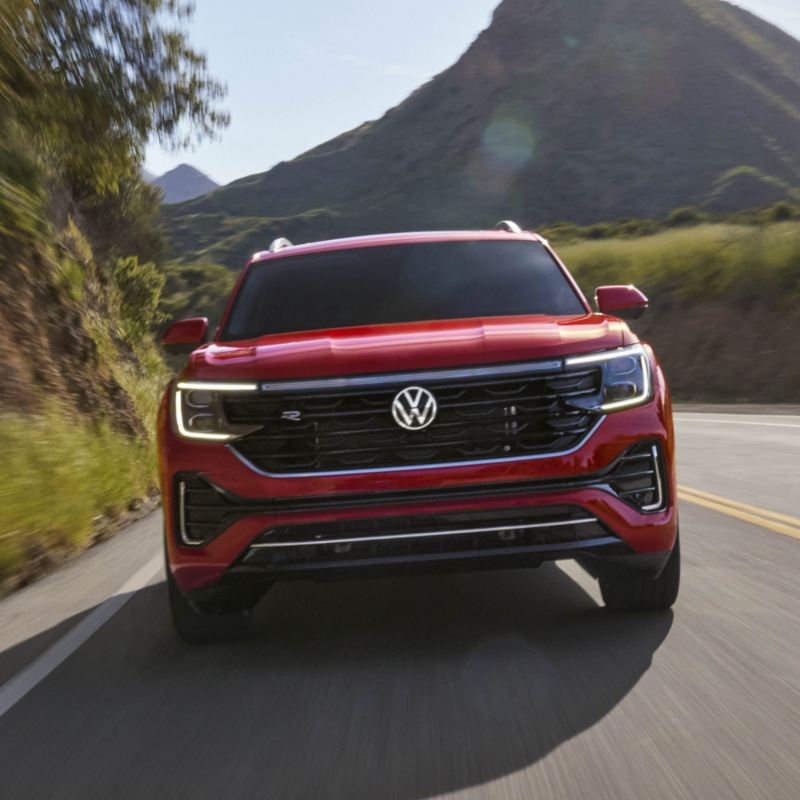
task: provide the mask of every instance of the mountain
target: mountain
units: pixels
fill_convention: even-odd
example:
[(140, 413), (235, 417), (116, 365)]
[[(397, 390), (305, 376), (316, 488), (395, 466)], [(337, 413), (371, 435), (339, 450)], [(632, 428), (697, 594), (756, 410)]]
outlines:
[(565, 220), (583, 223), (625, 217), (658, 217), (679, 206), (694, 205), (721, 211), (749, 208), (800, 195), (800, 42), (751, 14), (719, 0), (503, 0), (489, 25), (454, 65), (428, 82), (378, 120), (365, 124), (267, 172), (240, 179), (207, 196), (164, 209), (164, 217), (176, 254), (187, 259), (201, 257), (235, 266), (275, 235), (303, 238), (404, 229), (486, 226), (506, 217), (534, 227)]
[(190, 200), (213, 191), (220, 186), (203, 173), (188, 164), (180, 164), (180, 165), (158, 177), (149, 181), (162, 189), (164, 193), (164, 198), (163, 202), (167, 204)]

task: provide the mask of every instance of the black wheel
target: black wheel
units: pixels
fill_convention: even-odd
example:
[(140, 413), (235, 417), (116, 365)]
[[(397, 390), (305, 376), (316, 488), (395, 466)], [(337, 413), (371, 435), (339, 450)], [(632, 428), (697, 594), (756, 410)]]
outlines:
[(182, 593), (176, 584), (168, 567), (167, 569), (167, 583), (170, 609), (174, 627), (179, 636), (188, 644), (209, 644), (217, 642), (238, 640), (246, 637), (250, 631), (251, 623), (251, 611), (219, 614), (204, 613), (195, 608)]
[(600, 580), (600, 589), (606, 607), (613, 611), (657, 611), (670, 609), (678, 598), (680, 581), (680, 551), (679, 540), (676, 540), (675, 546), (662, 572), (654, 578), (631, 572)]

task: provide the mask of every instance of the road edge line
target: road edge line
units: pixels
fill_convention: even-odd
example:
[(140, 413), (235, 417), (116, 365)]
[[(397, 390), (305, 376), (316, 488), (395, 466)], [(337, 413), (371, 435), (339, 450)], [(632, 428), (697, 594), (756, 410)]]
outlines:
[(93, 610), (68, 632), (26, 667), (0, 687), (0, 718), (49, 675), (78, 649), (98, 630), (118, 612), (138, 591), (146, 586), (158, 573), (163, 567), (163, 555), (158, 552), (106, 600)]

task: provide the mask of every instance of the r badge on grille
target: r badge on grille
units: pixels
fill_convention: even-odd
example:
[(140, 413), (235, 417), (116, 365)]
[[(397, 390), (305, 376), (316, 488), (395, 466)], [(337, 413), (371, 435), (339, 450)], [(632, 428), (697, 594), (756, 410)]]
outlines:
[(395, 396), (392, 403), (392, 414), (397, 424), (406, 430), (419, 431), (429, 426), (436, 417), (438, 409), (436, 400), (432, 393), (425, 388), (413, 386), (404, 389)]

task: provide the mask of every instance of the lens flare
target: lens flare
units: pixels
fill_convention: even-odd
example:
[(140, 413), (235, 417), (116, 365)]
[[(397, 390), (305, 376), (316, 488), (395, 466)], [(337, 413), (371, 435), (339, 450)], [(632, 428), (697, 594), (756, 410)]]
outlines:
[(485, 156), (492, 165), (506, 171), (516, 172), (533, 158), (535, 150), (535, 137), (531, 129), (526, 125), (511, 117), (498, 117), (492, 120), (484, 132), (482, 139), (482, 150)]

